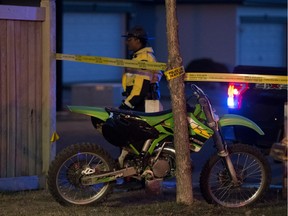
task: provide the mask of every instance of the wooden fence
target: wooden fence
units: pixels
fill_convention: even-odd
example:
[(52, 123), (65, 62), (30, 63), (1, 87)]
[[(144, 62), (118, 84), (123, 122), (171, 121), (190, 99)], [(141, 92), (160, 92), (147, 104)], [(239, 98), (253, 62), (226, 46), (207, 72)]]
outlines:
[[(50, 148), (49, 137), (53, 131), (53, 118), (54, 111), (50, 109), (55, 106), (50, 92), (56, 91), (52, 89), (54, 80), (50, 78), (52, 73), (53, 77), (53, 68), (51, 74), (51, 63), (53, 60), (50, 56), (51, 49), (47, 49), (52, 44), (44, 42), (45, 34), (50, 38), (49, 25), (50, 20), (47, 21), (47, 8), (43, 7), (0, 6), (0, 116), (1, 120), (0, 127), (0, 190), (21, 190), (43, 188), (45, 185), (45, 175), (48, 168), (50, 158)], [(45, 1), (50, 5), (51, 1)], [(44, 52), (45, 47), (48, 53)]]

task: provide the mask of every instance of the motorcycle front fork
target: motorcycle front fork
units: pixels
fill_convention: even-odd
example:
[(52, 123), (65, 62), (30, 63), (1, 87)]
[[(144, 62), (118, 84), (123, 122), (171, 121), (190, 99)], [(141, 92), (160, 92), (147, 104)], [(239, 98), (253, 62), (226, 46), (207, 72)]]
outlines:
[(218, 129), (214, 131), (213, 138), (215, 144), (218, 152), (218, 155), (224, 159), (225, 164), (226, 168), (228, 171), (233, 183), (233, 185), (237, 185), (238, 183), (237, 175), (233, 164), (230, 157), (229, 153), (223, 140), (219, 130)]
[(218, 155), (224, 159), (225, 163), (225, 165), (228, 171), (233, 183), (233, 185), (238, 185), (238, 181), (235, 169), (233, 165), (229, 154), (224, 143), (223, 136), (222, 136), (218, 126), (218, 123), (214, 118), (211, 105), (209, 99), (203, 94), (201, 94), (198, 99), (199, 103), (202, 107), (205, 114), (207, 120), (207, 124), (213, 131), (213, 140), (216, 146), (217, 152), (218, 150)]

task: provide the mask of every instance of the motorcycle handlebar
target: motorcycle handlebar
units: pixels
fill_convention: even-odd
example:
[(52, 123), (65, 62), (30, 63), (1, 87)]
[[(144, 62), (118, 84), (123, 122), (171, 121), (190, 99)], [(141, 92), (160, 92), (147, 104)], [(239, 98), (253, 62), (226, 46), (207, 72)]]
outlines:
[(215, 121), (213, 117), (212, 111), (211, 104), (205, 93), (204, 94), (203, 90), (196, 85), (195, 84), (191, 84), (191, 87), (193, 91), (193, 94), (196, 95), (198, 101), (201, 106), (202, 107), (208, 121), (208, 123), (216, 122)]
[(193, 92), (194, 96), (195, 94), (197, 98), (202, 97), (200, 96), (205, 96), (205, 94), (202, 89), (197, 86), (198, 85), (192, 84), (191, 83), (191, 88)]

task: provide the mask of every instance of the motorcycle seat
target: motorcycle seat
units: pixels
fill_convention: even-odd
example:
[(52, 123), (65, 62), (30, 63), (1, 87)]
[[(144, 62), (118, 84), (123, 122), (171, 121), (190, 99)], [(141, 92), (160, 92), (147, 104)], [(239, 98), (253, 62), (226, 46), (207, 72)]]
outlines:
[(153, 112), (149, 113), (137, 111), (129, 110), (125, 110), (113, 107), (105, 107), (105, 110), (109, 113), (116, 113), (120, 114), (120, 113), (129, 115), (134, 116), (158, 116), (163, 115), (169, 113), (173, 112), (172, 111), (172, 109), (169, 109), (158, 112)]

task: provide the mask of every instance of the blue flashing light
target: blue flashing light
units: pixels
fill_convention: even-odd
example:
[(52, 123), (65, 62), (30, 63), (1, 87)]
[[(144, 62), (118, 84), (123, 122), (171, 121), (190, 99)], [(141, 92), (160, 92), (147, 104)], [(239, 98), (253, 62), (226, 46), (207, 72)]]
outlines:
[(234, 97), (228, 97), (227, 100), (227, 104), (228, 108), (234, 109), (235, 107), (236, 109), (235, 104)]

